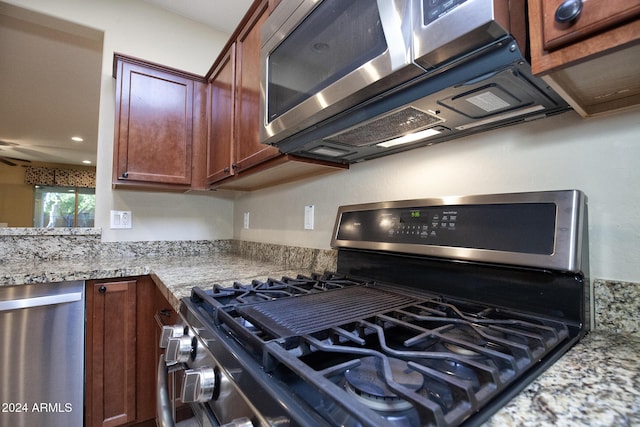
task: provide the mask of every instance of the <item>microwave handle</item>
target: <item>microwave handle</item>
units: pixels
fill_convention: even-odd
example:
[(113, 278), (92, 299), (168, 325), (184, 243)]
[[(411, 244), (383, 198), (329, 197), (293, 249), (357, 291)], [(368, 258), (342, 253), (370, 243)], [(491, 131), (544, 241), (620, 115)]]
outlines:
[(410, 34), (405, 37), (403, 33), (402, 16), (396, 12), (394, 7), (397, 2), (386, 0), (377, 0), (377, 5), (384, 35), (387, 42), (391, 64), (393, 70), (399, 69), (411, 62), (411, 43)]

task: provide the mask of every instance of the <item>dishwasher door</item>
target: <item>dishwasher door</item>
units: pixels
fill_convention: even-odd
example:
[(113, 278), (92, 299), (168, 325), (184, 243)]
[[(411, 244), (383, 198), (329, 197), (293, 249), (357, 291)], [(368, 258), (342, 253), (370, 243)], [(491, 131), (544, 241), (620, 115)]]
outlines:
[(83, 426), (84, 368), (84, 320), (85, 306), (84, 281), (69, 282), (13, 286), (0, 286), (0, 426), (25, 427), (41, 426), (56, 427)]

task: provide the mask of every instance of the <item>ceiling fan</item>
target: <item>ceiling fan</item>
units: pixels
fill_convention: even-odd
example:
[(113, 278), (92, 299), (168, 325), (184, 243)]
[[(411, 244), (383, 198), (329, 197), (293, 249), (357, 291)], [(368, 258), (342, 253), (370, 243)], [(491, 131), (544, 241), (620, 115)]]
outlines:
[[(12, 157), (0, 155), (0, 162), (9, 166), (16, 166), (20, 165), (25, 166), (25, 165), (21, 163), (31, 163), (31, 161), (29, 160)], [(18, 144), (10, 142), (0, 140), (0, 147), (10, 147), (17, 146)]]
[[(3, 163), (9, 166), (18, 166), (18, 162), (31, 163), (31, 161), (27, 160), (14, 158), (12, 157), (0, 156), (0, 163)], [(24, 166), (26, 165), (21, 165)]]

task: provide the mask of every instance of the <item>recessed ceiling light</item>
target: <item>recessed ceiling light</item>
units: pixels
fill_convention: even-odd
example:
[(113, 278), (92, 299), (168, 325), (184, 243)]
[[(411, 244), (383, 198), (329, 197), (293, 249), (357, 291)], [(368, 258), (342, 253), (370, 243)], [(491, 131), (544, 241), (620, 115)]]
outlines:
[(90, 164), (93, 163), (89, 160), (83, 160), (82, 163), (86, 164)]
[(77, 136), (73, 136), (72, 138), (71, 136), (71, 140), (73, 140), (75, 142), (82, 142), (85, 140), (81, 137)]

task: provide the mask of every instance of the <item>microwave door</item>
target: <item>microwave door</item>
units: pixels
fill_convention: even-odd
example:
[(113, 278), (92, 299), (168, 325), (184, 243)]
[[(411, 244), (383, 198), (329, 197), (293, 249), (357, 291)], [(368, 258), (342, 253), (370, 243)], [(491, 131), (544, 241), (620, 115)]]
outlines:
[[(261, 142), (274, 144), (283, 139), (389, 89), (422, 73), (421, 69), (411, 62), (411, 12), (409, 1), (369, 0), (346, 1), (342, 0), (323, 0), (313, 7), (301, 18), (300, 10), (306, 3), (284, 18), (280, 7), (287, 7), (289, 2), (283, 2), (265, 24), (266, 28), (278, 28), (271, 35), (263, 34), (264, 42), (262, 50), (262, 117)], [(268, 21), (272, 19), (284, 19), (281, 24)]]

